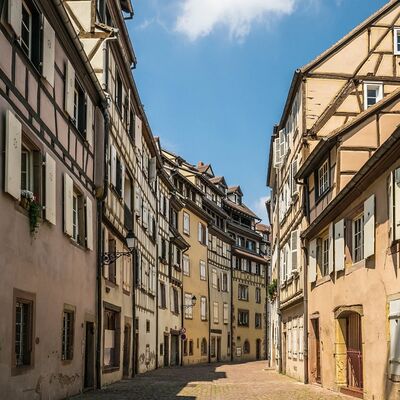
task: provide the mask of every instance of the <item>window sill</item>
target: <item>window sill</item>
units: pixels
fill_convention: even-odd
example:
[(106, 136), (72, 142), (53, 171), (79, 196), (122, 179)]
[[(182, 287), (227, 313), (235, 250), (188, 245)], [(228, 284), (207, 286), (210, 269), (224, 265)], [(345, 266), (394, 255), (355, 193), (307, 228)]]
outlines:
[(120, 367), (118, 366), (109, 366), (111, 367), (106, 366), (108, 367), (103, 367), (103, 373), (107, 374), (108, 373), (112, 373), (120, 370)]
[(35, 367), (32, 365), (26, 365), (24, 366), (15, 366), (11, 368), (11, 376), (18, 376), (27, 373)]
[(364, 259), (356, 263), (352, 264), (348, 267), (346, 266), (345, 270), (345, 274), (346, 276), (349, 275), (354, 272), (360, 269), (362, 269), (366, 267), (366, 260)]
[(331, 281), (331, 279), (330, 275), (325, 275), (327, 276), (324, 276), (318, 279), (317, 280), (315, 283), (315, 287), (321, 286), (322, 285), (326, 283)]
[(315, 206), (316, 206), (328, 195), (332, 188), (330, 186), (328, 189), (317, 197), (315, 201)]

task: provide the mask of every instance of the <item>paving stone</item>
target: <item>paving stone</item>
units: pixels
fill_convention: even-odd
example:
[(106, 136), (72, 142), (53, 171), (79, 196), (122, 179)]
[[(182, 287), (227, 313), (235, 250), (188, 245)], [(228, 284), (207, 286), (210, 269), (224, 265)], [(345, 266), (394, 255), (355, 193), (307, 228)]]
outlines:
[(131, 380), (125, 380), (111, 385), (100, 391), (89, 392), (73, 398), (75, 400), (323, 400), (333, 400), (348, 399), (348, 397), (311, 385), (304, 385), (267, 368), (264, 360), (250, 363), (238, 364), (217, 364), (160, 369), (138, 376)]

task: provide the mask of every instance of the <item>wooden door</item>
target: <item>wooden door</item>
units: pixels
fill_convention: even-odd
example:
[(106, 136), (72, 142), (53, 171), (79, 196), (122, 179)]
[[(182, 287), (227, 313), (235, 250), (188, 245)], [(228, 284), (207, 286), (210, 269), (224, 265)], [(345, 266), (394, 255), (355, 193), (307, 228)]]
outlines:
[(94, 375), (94, 322), (86, 322), (85, 348), (85, 354), (84, 377), (84, 389), (94, 388), (94, 384), (95, 380)]
[(168, 367), (169, 365), (169, 339), (168, 335), (164, 335), (164, 367)]
[(129, 373), (130, 362), (131, 356), (130, 358), (131, 340), (131, 328), (129, 324), (126, 324), (124, 330), (124, 337), (123, 358), (123, 377), (125, 378), (129, 378), (130, 374)]
[(363, 387), (363, 373), (362, 350), (361, 318), (359, 314), (354, 313), (347, 317), (347, 386), (351, 389), (362, 391)]

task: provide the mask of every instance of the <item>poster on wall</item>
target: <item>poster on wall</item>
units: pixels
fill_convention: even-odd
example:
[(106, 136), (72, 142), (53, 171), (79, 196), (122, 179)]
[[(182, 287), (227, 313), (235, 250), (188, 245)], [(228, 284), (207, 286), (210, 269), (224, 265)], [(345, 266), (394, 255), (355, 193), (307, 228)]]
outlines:
[(236, 350), (236, 355), (237, 357), (241, 357), (242, 353), (242, 349), (241, 347), (237, 347)]

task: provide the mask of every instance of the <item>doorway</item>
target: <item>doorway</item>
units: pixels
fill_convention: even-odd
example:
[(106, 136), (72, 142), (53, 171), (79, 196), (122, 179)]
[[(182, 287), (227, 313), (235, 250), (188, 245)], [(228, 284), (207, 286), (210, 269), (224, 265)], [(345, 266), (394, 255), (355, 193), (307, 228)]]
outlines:
[(164, 335), (164, 346), (163, 344), (164, 350), (164, 367), (168, 367), (169, 365), (169, 337), (168, 335)]
[(139, 334), (140, 333), (136, 332), (135, 337), (135, 360), (134, 371), (135, 375), (139, 373)]
[(86, 324), (85, 341), (85, 353), (84, 376), (84, 389), (93, 389), (95, 385), (94, 378), (94, 323), (92, 322), (86, 321), (85, 326)]
[(220, 362), (221, 360), (221, 337), (217, 337), (217, 362)]
[(361, 318), (359, 314), (353, 313), (347, 317), (346, 325), (347, 333), (346, 347), (347, 349), (347, 385), (349, 389), (362, 393), (363, 387), (363, 373), (362, 350)]
[(124, 337), (123, 358), (123, 378), (129, 378), (130, 374), (129, 375), (130, 364), (131, 334), (131, 326), (127, 323), (124, 328)]
[(256, 360), (260, 360), (261, 358), (261, 339), (257, 339), (256, 342)]
[(282, 334), (282, 347), (281, 351), (282, 355), (282, 361), (281, 359), (282, 364), (281, 365), (282, 373), (285, 374), (286, 374), (286, 363), (287, 359), (286, 334), (286, 324), (284, 324), (284, 330)]
[(320, 327), (319, 318), (313, 318), (312, 321), (312, 326), (313, 342), (312, 346), (313, 356), (314, 360), (311, 372), (315, 382), (321, 384), (321, 357), (320, 334)]
[(170, 364), (171, 366), (175, 366), (179, 365), (179, 359), (180, 361), (179, 354), (179, 335), (172, 334), (171, 337), (171, 355)]

